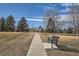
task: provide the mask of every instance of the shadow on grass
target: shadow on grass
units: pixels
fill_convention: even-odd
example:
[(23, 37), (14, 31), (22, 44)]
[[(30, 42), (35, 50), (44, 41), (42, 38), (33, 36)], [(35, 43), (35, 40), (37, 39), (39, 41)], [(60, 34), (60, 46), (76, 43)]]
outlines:
[(71, 52), (75, 52), (79, 53), (79, 48), (75, 48), (70, 46), (60, 45), (58, 45), (58, 49), (56, 50), (67, 51)]

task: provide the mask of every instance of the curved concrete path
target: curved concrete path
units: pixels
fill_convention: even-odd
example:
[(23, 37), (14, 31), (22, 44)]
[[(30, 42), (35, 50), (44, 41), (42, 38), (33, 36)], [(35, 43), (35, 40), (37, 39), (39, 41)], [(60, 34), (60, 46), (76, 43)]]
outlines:
[(44, 47), (41, 39), (39, 34), (37, 33), (35, 33), (35, 35), (33, 39), (30, 47), (28, 51), (27, 56), (47, 56), (47, 54)]

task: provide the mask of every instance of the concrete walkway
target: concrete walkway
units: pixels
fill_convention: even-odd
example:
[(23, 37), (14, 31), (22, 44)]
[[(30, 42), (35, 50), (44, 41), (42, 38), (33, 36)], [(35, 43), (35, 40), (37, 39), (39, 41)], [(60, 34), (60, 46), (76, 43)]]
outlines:
[(33, 39), (30, 47), (28, 51), (27, 56), (47, 56), (47, 54), (44, 47), (41, 39), (39, 34), (37, 33), (35, 33), (35, 35)]

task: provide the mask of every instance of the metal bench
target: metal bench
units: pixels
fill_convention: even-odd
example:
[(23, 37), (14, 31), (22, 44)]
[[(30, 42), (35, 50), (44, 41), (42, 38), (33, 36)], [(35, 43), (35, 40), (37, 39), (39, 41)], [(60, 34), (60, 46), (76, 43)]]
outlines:
[(52, 37), (48, 37), (48, 43), (51, 43), (51, 47), (53, 48), (57, 48), (59, 36), (57, 36), (53, 35)]

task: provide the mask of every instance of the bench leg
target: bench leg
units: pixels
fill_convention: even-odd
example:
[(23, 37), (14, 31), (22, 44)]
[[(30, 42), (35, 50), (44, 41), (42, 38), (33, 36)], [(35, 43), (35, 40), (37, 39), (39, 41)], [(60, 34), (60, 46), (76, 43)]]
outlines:
[(51, 43), (51, 48), (58, 48), (56, 43)]

